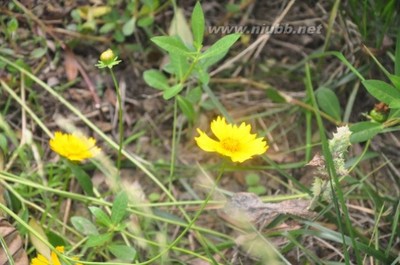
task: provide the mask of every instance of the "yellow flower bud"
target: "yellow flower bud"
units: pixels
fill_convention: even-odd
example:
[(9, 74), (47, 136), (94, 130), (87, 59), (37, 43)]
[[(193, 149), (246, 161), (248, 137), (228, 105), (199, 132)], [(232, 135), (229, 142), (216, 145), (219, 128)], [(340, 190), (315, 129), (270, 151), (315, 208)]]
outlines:
[(111, 49), (107, 49), (107, 50), (103, 52), (100, 56), (100, 61), (104, 63), (106, 65), (107, 65), (113, 62), (116, 57), (114, 53)]

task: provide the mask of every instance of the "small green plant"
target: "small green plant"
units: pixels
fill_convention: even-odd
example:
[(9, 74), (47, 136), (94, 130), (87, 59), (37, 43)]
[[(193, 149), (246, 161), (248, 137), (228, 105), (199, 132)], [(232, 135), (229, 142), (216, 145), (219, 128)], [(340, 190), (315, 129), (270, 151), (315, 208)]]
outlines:
[(266, 188), (261, 184), (260, 183), (260, 177), (258, 174), (252, 173), (245, 176), (245, 180), (248, 187), (248, 189), (247, 187), (248, 192), (256, 193), (254, 194), (260, 195), (264, 194), (266, 192)]
[(136, 252), (135, 248), (126, 245), (122, 243), (119, 243), (114, 239), (117, 234), (125, 229), (126, 225), (124, 220), (127, 214), (128, 198), (125, 192), (120, 192), (115, 198), (111, 209), (111, 213), (109, 214), (99, 207), (94, 206), (90, 206), (89, 209), (95, 219), (95, 224), (89, 219), (79, 216), (75, 216), (71, 218), (71, 223), (79, 232), (88, 237), (84, 245), (88, 248), (104, 248), (120, 260), (128, 262), (132, 262), (136, 256)]
[[(193, 35), (193, 39), (186, 44), (183, 40), (183, 36), (158, 36), (151, 39), (155, 44), (167, 52), (169, 56), (169, 63), (164, 67), (163, 71), (153, 69), (145, 71), (143, 75), (145, 82), (150, 86), (163, 92), (163, 99), (168, 100), (175, 97), (179, 107), (189, 121), (193, 121), (196, 113), (193, 107), (194, 101), (198, 100), (201, 91), (198, 87), (202, 84), (208, 84), (210, 78), (208, 72), (209, 68), (223, 58), (227, 53), (232, 45), (237, 41), (240, 36), (239, 34), (231, 34), (223, 37), (207, 49), (203, 50), (203, 45), (205, 24), (203, 11), (199, 2), (197, 2), (193, 10), (191, 18), (191, 28)], [(186, 88), (189, 90), (185, 97), (179, 93)], [(188, 82), (192, 77), (196, 83)], [(169, 79), (166, 75), (169, 75)]]
[(369, 54), (382, 71), (390, 81), (390, 83), (380, 80), (376, 80), (372, 79), (368, 80), (362, 80), (362, 83), (369, 93), (380, 102), (370, 111), (369, 115), (365, 115), (371, 120), (355, 123), (350, 128), (353, 133), (351, 137), (351, 143), (367, 141), (371, 139), (376, 135), (392, 129), (392, 127), (400, 123), (400, 32), (397, 37), (396, 49), (394, 59), (394, 73), (392, 74), (382, 66), (372, 53)]

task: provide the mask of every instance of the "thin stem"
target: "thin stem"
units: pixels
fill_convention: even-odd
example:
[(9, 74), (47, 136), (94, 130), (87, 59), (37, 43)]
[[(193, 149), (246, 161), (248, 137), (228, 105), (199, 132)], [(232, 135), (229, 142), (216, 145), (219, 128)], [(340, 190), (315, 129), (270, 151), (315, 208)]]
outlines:
[(207, 205), (217, 186), (224, 172), (225, 166), (225, 162), (221, 167), (220, 173), (218, 175), (215, 181), (215, 185), (213, 185), (210, 191), (204, 201), (199, 210), (195, 215), (194, 217), (188, 224), (177, 238), (162, 251), (156, 256), (149, 260), (142, 263), (138, 263), (141, 265), (147, 264), (151, 264), (153, 262), (158, 259), (167, 252), (179, 242), (188, 231), (192, 227), (203, 211)]
[(123, 124), (123, 116), (122, 101), (121, 92), (117, 81), (113, 71), (112, 68), (109, 68), (114, 84), (116, 90), (118, 105), (118, 110), (119, 136), (119, 146), (117, 160), (117, 169), (119, 173), (120, 171), (121, 163), (122, 151), (123, 139), (124, 135)]
[(177, 117), (177, 101), (175, 96), (174, 101), (173, 119), (172, 138), (172, 146), (171, 155), (169, 181), (169, 185), (168, 187), (171, 192), (172, 186), (172, 180), (174, 173), (175, 169), (176, 155), (176, 146), (177, 148), (176, 141), (176, 137)]

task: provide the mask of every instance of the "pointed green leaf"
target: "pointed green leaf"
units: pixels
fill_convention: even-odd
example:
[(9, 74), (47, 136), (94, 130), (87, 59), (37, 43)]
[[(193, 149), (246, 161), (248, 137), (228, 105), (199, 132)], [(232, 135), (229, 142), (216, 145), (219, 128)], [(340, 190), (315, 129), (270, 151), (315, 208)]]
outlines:
[(188, 100), (183, 97), (179, 95), (177, 95), (177, 102), (179, 107), (182, 111), (189, 121), (189, 122), (193, 123), (193, 122), (195, 118), (195, 111), (192, 104)]
[(181, 81), (185, 75), (189, 68), (189, 64), (185, 56), (183, 56), (176, 54), (171, 54), (170, 57), (170, 62), (172, 66), (173, 70), (173, 72), (177, 77), (179, 81)]
[(372, 122), (367, 121), (365, 122), (360, 122), (355, 124), (350, 127), (350, 129), (352, 133), (350, 137), (350, 142), (353, 143), (363, 142), (373, 138), (376, 135), (381, 132), (384, 128), (383, 124)]
[(84, 235), (97, 235), (99, 234), (97, 229), (95, 225), (89, 220), (83, 217), (78, 216), (75, 216), (71, 217), (71, 222), (75, 229), (76, 229), (81, 233)]
[(316, 94), (316, 98), (319, 106), (322, 110), (332, 117), (339, 121), (341, 120), (341, 110), (339, 101), (335, 93), (331, 90), (327, 88), (319, 88)]
[(398, 76), (390, 74), (388, 76), (390, 80), (397, 90), (400, 91), (400, 75)]
[(286, 101), (286, 100), (279, 92), (279, 91), (272, 87), (265, 90), (267, 97), (271, 99), (273, 102), (278, 103), (285, 103)]
[(187, 94), (185, 98), (191, 103), (193, 104), (197, 104), (200, 100), (202, 95), (202, 90), (200, 86), (197, 86), (197, 87), (190, 89), (190, 90)]
[(125, 192), (120, 192), (115, 198), (114, 202), (112, 206), (111, 216), (111, 220), (113, 224), (117, 224), (121, 222), (123, 219), (127, 211), (128, 202), (128, 198)]
[(170, 88), (164, 91), (163, 97), (165, 100), (169, 100), (170, 99), (176, 95), (183, 89), (183, 85), (179, 83), (180, 84), (177, 84)]
[(85, 193), (90, 196), (94, 196), (93, 187), (93, 185), (90, 176), (79, 166), (73, 163), (69, 162), (67, 162), (73, 174), (77, 180), (79, 184)]
[(191, 20), (191, 24), (194, 40), (194, 44), (196, 48), (202, 47), (201, 46), (203, 41), (205, 24), (204, 15), (200, 2), (197, 2), (193, 10)]
[(122, 33), (125, 35), (123, 36), (128, 36), (132, 35), (135, 30), (135, 25), (136, 21), (135, 17), (133, 17), (127, 21), (123, 26), (122, 29)]
[(129, 246), (117, 244), (112, 244), (107, 247), (108, 249), (114, 256), (122, 261), (131, 262), (135, 259), (137, 253), (135, 248)]
[(157, 70), (153, 69), (149, 70), (146, 70), (143, 74), (144, 81), (150, 86), (156, 89), (161, 90), (165, 90), (169, 88), (168, 81), (164, 74)]
[(179, 38), (175, 37), (165, 36), (157, 36), (150, 39), (155, 43), (155, 44), (166, 51), (171, 54), (185, 55), (186, 56), (191, 53), (190, 52), (190, 51)]
[(204, 52), (200, 57), (200, 59), (203, 59), (217, 56), (227, 52), (234, 43), (240, 38), (240, 34), (234, 33), (236, 34), (231, 34), (224, 37), (220, 39)]
[(95, 235), (91, 235), (89, 236), (87, 241), (86, 242), (86, 247), (95, 247), (102, 246), (109, 242), (112, 238), (112, 233), (105, 233), (107, 234)]
[(382, 81), (378, 80), (366, 80), (362, 82), (362, 83), (370, 94), (379, 100), (387, 104), (391, 108), (400, 108), (400, 91), (395, 88), (392, 86)]
[(96, 219), (96, 222), (106, 227), (112, 226), (111, 225), (112, 223), (110, 218), (104, 211), (97, 207), (93, 206), (89, 207), (89, 209)]

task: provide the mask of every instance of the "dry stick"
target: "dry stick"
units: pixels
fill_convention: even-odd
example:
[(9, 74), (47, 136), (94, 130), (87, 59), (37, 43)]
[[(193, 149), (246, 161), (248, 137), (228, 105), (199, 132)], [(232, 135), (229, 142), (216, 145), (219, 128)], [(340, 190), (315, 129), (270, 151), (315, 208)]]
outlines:
[[(272, 28), (275, 28), (275, 26), (279, 25), (288, 12), (295, 2), (295, 0), (291, 0), (283, 11), (275, 20), (272, 26)], [(269, 39), (271, 35), (272, 34), (266, 34), (261, 43), (253, 57), (255, 58), (259, 57), (260, 54), (266, 43)]]
[[(215, 70), (210, 73), (210, 76), (213, 76), (225, 69), (229, 68), (232, 64), (248, 54), (250, 54), (246, 59), (248, 59), (251, 55), (251, 51), (252, 53), (257, 47), (261, 47), (261, 49), (258, 48), (256, 53), (257, 57), (259, 53), (264, 46), (270, 37), (269, 33), (266, 35), (261, 35), (257, 40), (244, 50), (236, 56), (226, 62)], [(294, 4), (295, 0), (291, 0), (282, 13), (279, 17), (274, 20), (273, 26), (274, 26), (280, 23), (283, 18), (287, 13), (293, 4)]]

